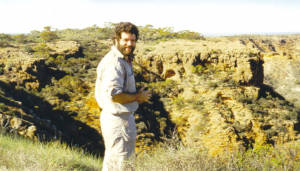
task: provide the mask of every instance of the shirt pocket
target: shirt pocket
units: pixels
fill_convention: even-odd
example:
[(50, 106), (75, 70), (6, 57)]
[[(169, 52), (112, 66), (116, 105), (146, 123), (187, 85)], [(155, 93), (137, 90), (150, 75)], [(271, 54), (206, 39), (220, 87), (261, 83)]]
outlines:
[(132, 71), (131, 73), (128, 74), (127, 77), (125, 90), (130, 93), (134, 93), (136, 92), (136, 88), (134, 75)]

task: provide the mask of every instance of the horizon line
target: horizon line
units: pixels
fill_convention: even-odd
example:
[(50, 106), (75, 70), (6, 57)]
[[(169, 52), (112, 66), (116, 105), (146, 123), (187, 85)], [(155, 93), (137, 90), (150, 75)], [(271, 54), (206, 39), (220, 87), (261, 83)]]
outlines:
[[(268, 36), (275, 35), (287, 35), (300, 34), (300, 32), (291, 32), (287, 31), (275, 32), (270, 31), (270, 32), (234, 32), (201, 32), (189, 30), (187, 28), (187, 31), (195, 32), (201, 34), (202, 36), (211, 37), (228, 36), (243, 36), (243, 35), (247, 36), (254, 35), (270, 35)], [(32, 33), (30, 32), (33, 31), (41, 31), (39, 30), (31, 30), (31, 31), (26, 33), (27, 32), (22, 32), (8, 33), (0, 32), (0, 34), (15, 35), (23, 34), (27, 35)], [(77, 30), (75, 29), (81, 30), (89, 27), (84, 27), (86, 28), (69, 28), (57, 29), (53, 30), (56, 31), (68, 29), (72, 29)], [(178, 32), (183, 31), (185, 30), (177, 30), (172, 32)], [(155, 26), (154, 28), (156, 28)], [(157, 28), (159, 28), (158, 26)]]

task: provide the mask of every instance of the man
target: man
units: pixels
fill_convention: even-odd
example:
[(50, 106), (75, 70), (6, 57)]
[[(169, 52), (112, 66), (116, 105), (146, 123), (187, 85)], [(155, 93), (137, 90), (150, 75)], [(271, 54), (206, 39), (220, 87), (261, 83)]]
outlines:
[(132, 61), (134, 56), (133, 51), (134, 51), (139, 34), (137, 27), (129, 22), (122, 22), (116, 25), (114, 39), (113, 37), (114, 44), (111, 49), (100, 62), (97, 68), (97, 77), (95, 91), (95, 95), (97, 102), (102, 109), (100, 118), (102, 135), (104, 139), (105, 147), (105, 153), (102, 170), (122, 170), (124, 166), (124, 161), (125, 161), (134, 156), (136, 139), (136, 127), (133, 114), (137, 110), (138, 104), (149, 101), (150, 93), (143, 88), (137, 92), (135, 84), (135, 80), (132, 68)]

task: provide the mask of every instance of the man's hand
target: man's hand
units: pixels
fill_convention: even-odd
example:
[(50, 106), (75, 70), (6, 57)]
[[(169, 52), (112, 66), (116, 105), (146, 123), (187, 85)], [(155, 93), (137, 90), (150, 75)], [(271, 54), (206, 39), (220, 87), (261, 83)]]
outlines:
[(126, 104), (131, 103), (135, 101), (136, 101), (140, 104), (145, 102), (149, 102), (150, 96), (151, 98), (151, 93), (147, 90), (144, 89), (146, 88), (141, 88), (137, 93), (131, 94), (127, 93), (123, 93), (117, 94), (112, 97), (113, 102), (119, 103), (122, 104)]
[(149, 90), (145, 90), (145, 87), (144, 87), (140, 89), (137, 94), (137, 98), (136, 99), (139, 104), (146, 102), (149, 102), (150, 96), (151, 98), (151, 92), (150, 94)]

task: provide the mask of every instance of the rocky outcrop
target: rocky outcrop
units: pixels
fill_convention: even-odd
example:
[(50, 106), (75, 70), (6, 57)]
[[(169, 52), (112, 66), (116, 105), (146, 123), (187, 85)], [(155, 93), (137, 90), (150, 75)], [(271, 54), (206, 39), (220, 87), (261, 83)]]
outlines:
[(285, 52), (280, 52), (276, 54), (270, 55), (264, 55), (264, 72), (265, 76), (264, 83), (274, 88), (274, 90), (283, 96), (283, 97), (297, 106), (300, 107), (300, 72), (299, 68), (300, 64), (300, 40), (298, 40), (293, 42), (289, 42), (289, 48), (285, 48), (289, 51), (289, 55)]
[[(41, 47), (38, 53), (29, 51), (28, 46), (19, 46), (0, 48), (0, 64), (1, 68), (0, 81), (0, 119), (1, 129), (10, 132), (14, 133), (36, 140), (47, 141), (57, 139), (69, 144), (76, 144), (93, 153), (99, 154), (103, 152), (103, 146), (101, 138), (97, 130), (76, 119), (77, 113), (59, 108), (56, 104), (53, 104), (47, 99), (52, 97), (49, 94), (43, 97), (43, 90), (65, 77), (68, 74), (55, 65), (49, 64), (48, 60), (56, 56), (70, 57), (80, 53), (80, 46), (75, 42), (58, 42), (47, 45), (47, 48), (39, 44), (29, 44), (33, 47), (37, 46)], [(54, 94), (60, 97), (65, 95), (54, 92)]]
[(140, 67), (144, 79), (149, 81), (164, 80), (168, 78), (179, 80), (188, 75), (193, 74), (196, 66), (200, 66), (204, 67), (208, 65), (220, 66), (229, 70), (235, 70), (232, 79), (242, 84), (249, 85), (259, 85), (263, 83), (262, 61), (260, 52), (255, 49), (249, 49), (239, 41), (232, 41), (226, 40), (217, 42), (206, 40), (195, 42), (178, 40), (176, 41), (172, 41), (160, 43), (154, 46), (145, 45), (140, 48), (137, 53), (136, 62)]
[[(276, 77), (268, 74), (279, 75), (283, 73), (270, 72), (269, 68), (269, 62), (265, 56), (273, 56), (277, 54), (286, 54), (295, 58), (293, 51), (284, 47), (290, 40), (282, 41), (272, 44), (272, 40), (248, 39), (243, 38), (230, 40), (225, 38), (220, 40), (208, 40), (195, 42), (177, 41), (164, 42), (152, 46), (148, 45), (144, 45), (138, 50), (136, 58), (137, 68), (143, 77), (140, 79), (151, 82), (165, 80), (164, 82), (175, 81), (172, 85), (149, 85), (158, 94), (163, 97), (163, 101), (165, 109), (176, 126), (178, 133), (182, 140), (186, 144), (207, 148), (210, 153), (214, 155), (219, 154), (229, 150), (246, 149), (257, 145), (282, 143), (297, 139), (299, 138), (297, 131), (298, 119), (299, 112), (290, 101), (285, 100), (285, 95), (282, 94), (269, 87), (275, 84), (266, 85), (268, 79), (276, 80)], [(279, 62), (276, 66), (280, 68), (288, 65), (280, 65)], [(290, 89), (286, 89), (290, 94), (294, 94)], [(283, 77), (277, 81), (282, 83)], [(270, 60), (275, 63), (275, 57)], [(295, 87), (290, 82), (290, 87)], [(287, 62), (285, 59), (281, 62)], [(286, 80), (289, 77), (284, 76)], [(177, 93), (171, 93), (177, 91)]]
[(35, 56), (18, 48), (5, 48), (0, 50), (0, 64), (2, 67), (2, 74), (0, 74), (0, 79), (9, 83), (17, 86), (24, 87), (29, 90), (41, 90), (45, 85), (50, 83), (52, 78), (59, 79), (66, 75), (64, 72), (52, 67), (47, 66), (45, 63), (46, 59), (33, 57)]
[(283, 96), (284, 98), (293, 103), (297, 106), (300, 107), (300, 73), (299, 69), (300, 63), (300, 58), (299, 60), (293, 59), (286, 59), (286, 57), (280, 56), (274, 56), (270, 57), (265, 57), (264, 60), (264, 68), (265, 76), (264, 83), (274, 88), (274, 90)]
[(56, 41), (58, 42), (48, 43), (47, 44), (48, 49), (49, 47), (49, 52), (51, 56), (58, 57), (56, 56), (73, 57), (83, 57), (82, 50), (80, 44), (74, 41)]
[(28, 124), (25, 122), (24, 124), (24, 120), (21, 119), (16, 117), (12, 117), (9, 115), (0, 114), (0, 123), (1, 129), (6, 129), (11, 132), (12, 132), (16, 131), (17, 133), (26, 137), (33, 139), (35, 138), (36, 130), (37, 130), (35, 126), (33, 125)]

